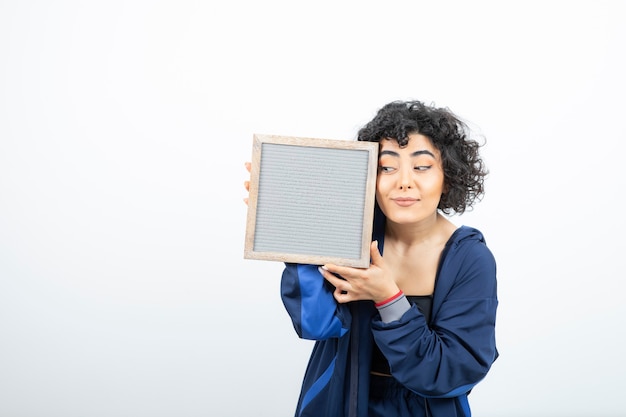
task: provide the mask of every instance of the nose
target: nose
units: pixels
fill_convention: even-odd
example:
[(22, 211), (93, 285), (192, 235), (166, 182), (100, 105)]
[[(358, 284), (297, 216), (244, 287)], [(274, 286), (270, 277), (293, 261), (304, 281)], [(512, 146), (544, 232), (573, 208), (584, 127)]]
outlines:
[(403, 190), (410, 189), (412, 188), (411, 184), (412, 178), (412, 170), (410, 169), (405, 168), (400, 170), (400, 179), (399, 177), (400, 185), (400, 189)]

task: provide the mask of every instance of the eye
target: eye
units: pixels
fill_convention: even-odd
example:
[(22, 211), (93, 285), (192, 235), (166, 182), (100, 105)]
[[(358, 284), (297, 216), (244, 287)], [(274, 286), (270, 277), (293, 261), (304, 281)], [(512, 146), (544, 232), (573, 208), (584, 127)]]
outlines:
[(417, 171), (424, 171), (428, 170), (433, 166), (431, 165), (419, 165), (414, 167), (414, 169)]
[(395, 171), (395, 168), (390, 166), (379, 166), (379, 170), (384, 173), (389, 173)]

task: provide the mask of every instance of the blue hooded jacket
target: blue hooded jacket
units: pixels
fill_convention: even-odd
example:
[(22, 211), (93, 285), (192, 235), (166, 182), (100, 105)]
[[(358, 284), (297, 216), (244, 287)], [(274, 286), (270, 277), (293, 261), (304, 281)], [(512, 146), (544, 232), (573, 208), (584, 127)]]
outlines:
[[(471, 415), (467, 397), (471, 389), (483, 379), (498, 356), (495, 340), (495, 326), (497, 303), (496, 262), (480, 231), (462, 225), (453, 234), (444, 248), (438, 269), (434, 291), (430, 327), (418, 308), (414, 304), (399, 320), (388, 323), (382, 322), (373, 301), (358, 301), (345, 304), (338, 304), (333, 296), (333, 288), (319, 273), (316, 265), (286, 264), (282, 275), (281, 292), (283, 302), (299, 337), (316, 341), (305, 374), (295, 416), (301, 417), (367, 417), (368, 409), (370, 366), (373, 344), (377, 343), (389, 363), (393, 377), (406, 388), (426, 399), (431, 417), (467, 417)], [(380, 227), (373, 232), (382, 253), (384, 232)]]

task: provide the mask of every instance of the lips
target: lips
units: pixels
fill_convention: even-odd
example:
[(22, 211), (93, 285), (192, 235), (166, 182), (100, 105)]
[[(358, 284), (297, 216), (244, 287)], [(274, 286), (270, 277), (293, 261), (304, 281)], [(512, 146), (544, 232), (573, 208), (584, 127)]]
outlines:
[(419, 201), (418, 199), (414, 198), (409, 198), (404, 197), (400, 198), (393, 198), (392, 201), (393, 201), (398, 205), (403, 207), (407, 207), (412, 205)]

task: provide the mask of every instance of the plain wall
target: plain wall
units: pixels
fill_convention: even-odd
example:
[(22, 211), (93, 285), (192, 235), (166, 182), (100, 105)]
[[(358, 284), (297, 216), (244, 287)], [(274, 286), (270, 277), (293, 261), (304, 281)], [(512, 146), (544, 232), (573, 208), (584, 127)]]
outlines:
[(618, 1), (465, 2), (399, 1), (234, 1), (230, 2), (117, 0), (104, 2), (8, 0), (0, 2), (0, 417), (292, 416), (312, 342), (298, 339), (279, 299), (280, 263), (243, 260), (246, 214), (244, 182), (254, 133), (354, 140), (357, 131), (383, 104), (396, 99), (417, 99), (451, 108), (488, 140), (482, 152), (490, 171), (485, 198), (470, 212), (451, 221), (481, 229), (498, 261), (500, 306), (496, 330), (501, 357), (469, 397), (475, 416), (616, 416), (626, 414), (622, 393), (624, 373), (623, 235), (626, 230), (621, 208), (625, 179), (623, 164), (626, 31)]

